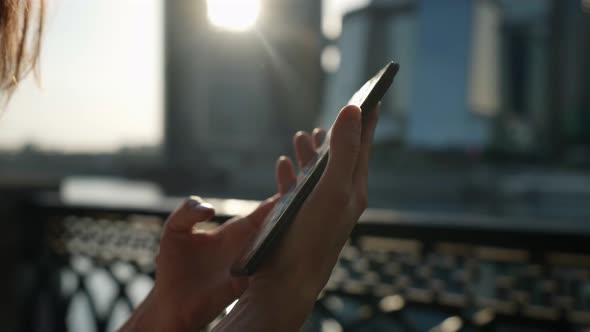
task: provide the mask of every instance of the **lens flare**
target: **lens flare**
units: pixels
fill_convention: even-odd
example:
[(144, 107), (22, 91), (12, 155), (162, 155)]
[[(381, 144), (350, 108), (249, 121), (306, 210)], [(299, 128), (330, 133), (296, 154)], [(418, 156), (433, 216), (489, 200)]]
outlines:
[(228, 30), (237, 31), (246, 31), (254, 26), (260, 13), (260, 0), (207, 0), (207, 9), (209, 21), (216, 27)]

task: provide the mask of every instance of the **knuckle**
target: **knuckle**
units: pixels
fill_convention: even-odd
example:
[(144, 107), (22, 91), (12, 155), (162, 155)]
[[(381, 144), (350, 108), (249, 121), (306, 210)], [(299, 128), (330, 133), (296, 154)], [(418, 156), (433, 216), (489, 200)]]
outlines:
[(346, 190), (345, 188), (341, 188), (337, 190), (335, 190), (332, 194), (331, 192), (330, 199), (332, 204), (337, 207), (343, 207), (349, 204), (350, 200), (351, 194), (350, 190)]
[(357, 207), (362, 211), (364, 211), (368, 206), (368, 196), (366, 192), (361, 193), (357, 194), (356, 199)]
[(356, 206), (360, 211), (364, 211), (368, 206), (369, 200), (368, 194), (368, 190), (366, 182), (361, 182), (356, 184), (355, 189), (355, 200)]

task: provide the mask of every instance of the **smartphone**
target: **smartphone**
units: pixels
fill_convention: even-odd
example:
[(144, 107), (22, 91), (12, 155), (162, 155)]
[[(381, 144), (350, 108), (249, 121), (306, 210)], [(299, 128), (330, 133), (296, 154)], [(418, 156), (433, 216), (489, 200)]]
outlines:
[[(329, 156), (329, 139), (331, 132), (331, 128), (327, 133), (323, 145), (317, 149), (317, 156), (308, 166), (304, 167), (298, 177), (296, 185), (280, 199), (265, 220), (257, 237), (243, 255), (231, 269), (231, 273), (236, 276), (251, 275), (269, 255), (296, 216), (300, 208), (319, 180), (327, 164)], [(347, 104), (352, 104), (360, 107), (363, 117), (369, 112), (373, 111), (392, 83), (399, 69), (399, 64), (390, 62), (356, 92)]]

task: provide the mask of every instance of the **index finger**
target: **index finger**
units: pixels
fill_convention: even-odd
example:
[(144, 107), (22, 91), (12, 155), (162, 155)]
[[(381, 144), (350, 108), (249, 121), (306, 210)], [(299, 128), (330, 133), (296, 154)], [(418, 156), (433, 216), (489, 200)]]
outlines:
[(360, 149), (361, 127), (361, 111), (357, 106), (349, 105), (341, 110), (332, 128), (329, 142), (330, 146), (328, 161), (324, 172), (320, 180), (319, 186), (325, 185), (333, 189), (338, 188), (348, 191), (353, 184), (353, 177), (357, 162)]
[(361, 136), (361, 146), (354, 176), (354, 181), (355, 185), (366, 185), (368, 179), (369, 163), (371, 150), (374, 134), (378, 120), (378, 115), (381, 103), (379, 102), (374, 109), (363, 118), (363, 122)]

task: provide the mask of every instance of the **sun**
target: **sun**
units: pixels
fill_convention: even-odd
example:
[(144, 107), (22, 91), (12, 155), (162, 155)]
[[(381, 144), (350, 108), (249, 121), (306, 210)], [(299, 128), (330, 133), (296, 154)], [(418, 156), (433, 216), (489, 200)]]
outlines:
[(235, 31), (246, 31), (254, 26), (258, 18), (260, 11), (260, 0), (207, 0), (207, 9), (209, 21), (215, 26), (224, 29)]

